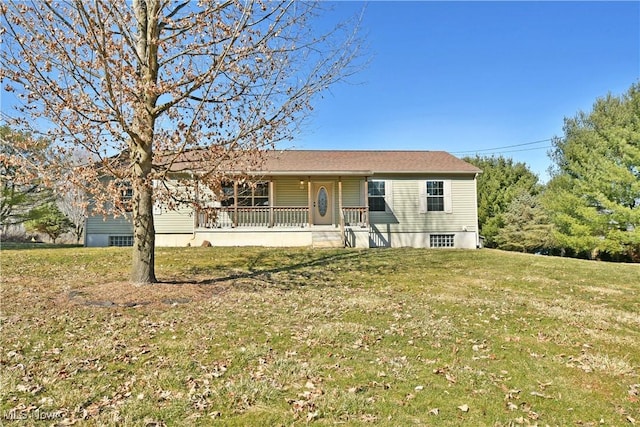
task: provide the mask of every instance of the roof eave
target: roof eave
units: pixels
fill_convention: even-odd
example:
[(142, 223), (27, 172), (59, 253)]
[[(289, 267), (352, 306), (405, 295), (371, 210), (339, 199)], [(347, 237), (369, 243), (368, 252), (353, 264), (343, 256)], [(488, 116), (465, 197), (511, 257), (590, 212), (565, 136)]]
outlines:
[(436, 174), (459, 175), (467, 175), (480, 173), (482, 171), (462, 171), (440, 170), (426, 170), (422, 171), (377, 171), (372, 174), (375, 175), (387, 175), (391, 174), (412, 175), (421, 174), (419, 175), (429, 174), (436, 175)]
[(373, 171), (365, 170), (356, 170), (328, 171), (306, 170), (302, 170), (298, 171), (253, 171), (249, 174), (256, 175), (283, 176), (334, 176), (368, 176), (373, 174)]

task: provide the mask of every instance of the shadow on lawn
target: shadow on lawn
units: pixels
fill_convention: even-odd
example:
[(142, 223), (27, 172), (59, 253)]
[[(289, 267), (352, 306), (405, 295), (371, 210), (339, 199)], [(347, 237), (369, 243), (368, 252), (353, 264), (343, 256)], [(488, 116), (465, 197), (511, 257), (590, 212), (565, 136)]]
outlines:
[(307, 259), (299, 260), (294, 257), (289, 257), (290, 262), (276, 267), (259, 269), (260, 267), (269, 257), (268, 251), (264, 251), (249, 259), (247, 263), (248, 271), (240, 271), (229, 273), (224, 276), (195, 281), (191, 280), (163, 280), (159, 283), (181, 285), (189, 284), (206, 285), (213, 285), (231, 282), (237, 287), (256, 291), (262, 289), (265, 285), (287, 290), (304, 286), (320, 286), (329, 287), (334, 285), (326, 280), (331, 274), (331, 265), (340, 263), (340, 268), (357, 269), (363, 260), (370, 256), (370, 251), (352, 251), (344, 250), (337, 252), (326, 253), (318, 251), (321, 256), (316, 256), (316, 251), (305, 251), (300, 254)]
[(80, 244), (55, 244), (51, 243), (31, 242), (24, 243), (18, 242), (2, 242), (0, 245), (2, 250), (20, 250), (43, 249), (60, 249), (81, 248), (84, 246)]

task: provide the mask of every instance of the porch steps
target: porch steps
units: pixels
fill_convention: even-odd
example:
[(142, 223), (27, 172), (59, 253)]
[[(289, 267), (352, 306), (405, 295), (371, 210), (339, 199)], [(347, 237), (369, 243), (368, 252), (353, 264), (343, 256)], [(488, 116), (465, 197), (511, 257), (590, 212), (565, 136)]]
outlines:
[(324, 230), (320, 231), (312, 231), (312, 246), (315, 248), (339, 247), (343, 247), (344, 245), (342, 241), (341, 232), (334, 230)]

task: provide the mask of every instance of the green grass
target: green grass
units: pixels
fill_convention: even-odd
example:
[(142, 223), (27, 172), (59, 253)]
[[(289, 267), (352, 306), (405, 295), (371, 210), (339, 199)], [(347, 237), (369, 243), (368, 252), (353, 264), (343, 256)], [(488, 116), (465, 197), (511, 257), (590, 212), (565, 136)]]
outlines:
[(640, 425), (640, 266), (525, 255), (488, 250), (473, 251), (401, 249), (377, 250), (327, 250), (243, 248), (161, 248), (155, 255), (159, 285), (134, 286), (127, 283), (130, 250), (68, 248), (2, 250), (0, 389), (2, 424), (42, 424), (79, 422), (83, 425), (335, 425), (467, 425), (490, 426), (531, 425)]

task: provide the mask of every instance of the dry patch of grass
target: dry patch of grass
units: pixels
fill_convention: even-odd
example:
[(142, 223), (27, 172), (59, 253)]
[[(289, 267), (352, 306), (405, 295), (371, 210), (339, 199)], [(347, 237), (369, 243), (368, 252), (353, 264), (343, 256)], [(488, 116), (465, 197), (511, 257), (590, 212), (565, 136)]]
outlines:
[(2, 256), (0, 386), (2, 424), (155, 425), (269, 425), (312, 424), (441, 425), (632, 425), (640, 422), (640, 309), (639, 266), (530, 256), (492, 251), (437, 251), (401, 249), (371, 251), (238, 248), (181, 248), (157, 250), (157, 273), (163, 284), (136, 287), (126, 283), (129, 255), (128, 249), (74, 249), (4, 250)]

